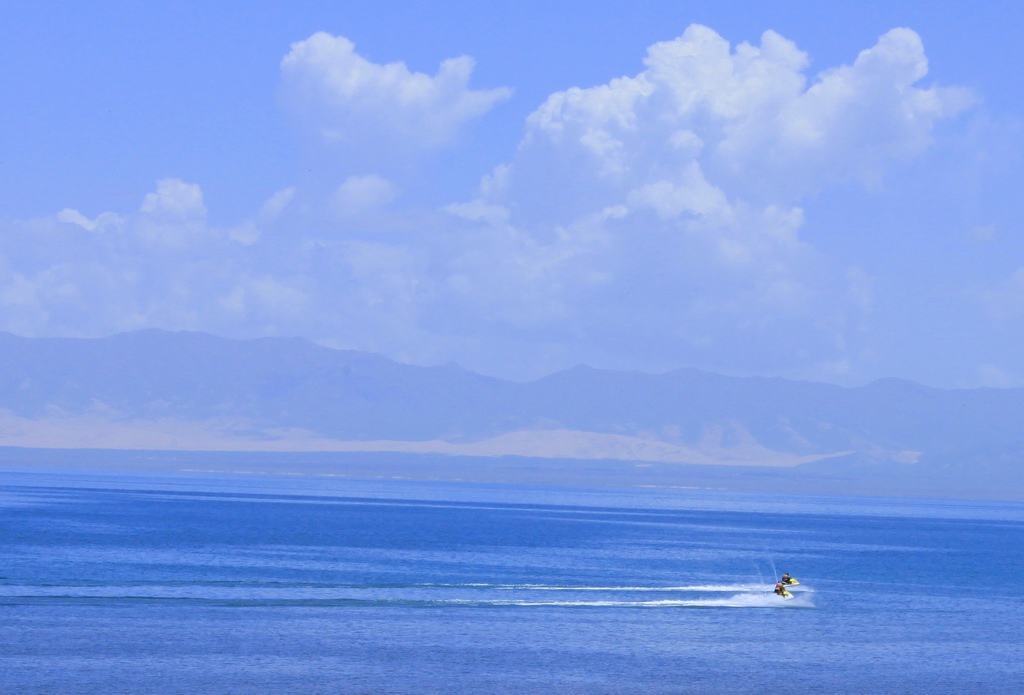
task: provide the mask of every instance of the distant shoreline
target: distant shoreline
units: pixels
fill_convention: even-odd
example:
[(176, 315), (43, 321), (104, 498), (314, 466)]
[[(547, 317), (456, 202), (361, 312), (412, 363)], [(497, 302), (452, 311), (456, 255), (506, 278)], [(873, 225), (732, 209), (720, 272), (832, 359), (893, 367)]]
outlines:
[(998, 489), (961, 486), (960, 490), (933, 476), (910, 475), (916, 467), (886, 468), (897, 473), (865, 475), (861, 466), (815, 464), (789, 468), (699, 465), (613, 460), (556, 459), (507, 456), (478, 457), (386, 452), (253, 452), (81, 449), (56, 449), (0, 447), (0, 472), (133, 473), (160, 473), (194, 475), (253, 475), (420, 481), (568, 486), (590, 488), (703, 489), (753, 493), (898, 497), (1007, 501), (1024, 501), (1024, 496), (1011, 486)]

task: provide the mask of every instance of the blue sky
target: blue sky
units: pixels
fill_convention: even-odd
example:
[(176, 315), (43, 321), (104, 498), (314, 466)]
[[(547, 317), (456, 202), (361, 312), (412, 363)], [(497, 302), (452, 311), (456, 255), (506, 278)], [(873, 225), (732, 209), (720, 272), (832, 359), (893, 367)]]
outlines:
[(242, 3), (10, 2), (0, 33), (2, 139), (0, 143), (0, 329), (23, 335), (96, 336), (143, 327), (201, 330), (227, 336), (301, 335), (327, 345), (375, 351), (420, 365), (453, 361), (484, 373), (524, 379), (576, 364), (655, 371), (690, 365), (727, 373), (775, 375), (856, 384), (891, 375), (939, 386), (1024, 386), (1024, 241), (1021, 237), (1022, 51), (1016, 32), (1024, 17), (1017, 3), (990, 3), (966, 13), (958, 3), (859, 3), (837, 8), (809, 2)]

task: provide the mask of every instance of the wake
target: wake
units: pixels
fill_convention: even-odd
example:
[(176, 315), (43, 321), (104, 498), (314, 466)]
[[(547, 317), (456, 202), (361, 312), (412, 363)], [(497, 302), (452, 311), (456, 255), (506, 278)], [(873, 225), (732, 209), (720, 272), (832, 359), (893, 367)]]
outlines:
[[(814, 606), (810, 593), (814, 590), (801, 585), (801, 590), (792, 600), (782, 600), (772, 592), (771, 588), (761, 583), (716, 583), (667, 586), (618, 586), (539, 584), (496, 584), (474, 583), (447, 585), (451, 588), (475, 589), (480, 592), (516, 592), (521, 595), (514, 598), (490, 598), (480, 597), (436, 600), (438, 604), (488, 606), (565, 607), (626, 607), (649, 608), (810, 608)], [(570, 594), (609, 594), (609, 598), (569, 597), (562, 599), (541, 598), (542, 594), (551, 592)], [(683, 594), (683, 597), (635, 598), (611, 598), (623, 594), (652, 594)], [(706, 597), (698, 594), (731, 594), (727, 596)]]
[[(526, 583), (522, 584), (502, 584), (468, 583), (466, 584), (425, 584), (420, 586), (445, 587), (455, 588), (460, 587), (499, 590), (503, 591), (518, 590), (536, 591), (593, 592), (701, 592), (708, 593), (729, 592), (736, 593), (759, 592), (771, 592), (771, 586), (761, 583), (719, 584), (702, 584), (671, 586), (590, 586), (535, 584)], [(803, 592), (811, 592), (813, 589), (807, 588)]]
[(772, 593), (771, 588), (759, 583), (714, 583), (665, 586), (633, 585), (581, 585), (534, 583), (403, 583), (371, 584), (212, 582), (136, 582), (105, 584), (40, 584), (0, 583), (0, 605), (43, 602), (125, 603), (142, 602), (189, 602), (231, 606), (336, 606), (479, 607), (658, 608), (814, 608), (810, 589), (804, 585), (797, 586), (794, 599), (784, 600)]
[(613, 607), (636, 608), (813, 608), (813, 603), (808, 599), (796, 598), (790, 601), (784, 601), (769, 593), (767, 594), (740, 594), (725, 598), (705, 599), (674, 599), (652, 600), (569, 600), (553, 601), (522, 599), (496, 599), (492, 600), (464, 599), (439, 600), (431, 603), (482, 607), (489, 606), (549, 607)]

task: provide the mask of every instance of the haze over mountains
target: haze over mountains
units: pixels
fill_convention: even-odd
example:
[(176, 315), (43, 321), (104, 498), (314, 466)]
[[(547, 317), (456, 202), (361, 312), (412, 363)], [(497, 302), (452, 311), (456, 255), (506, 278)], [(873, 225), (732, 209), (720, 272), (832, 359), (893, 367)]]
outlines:
[(299, 339), (230, 340), (199, 333), (146, 330), (97, 339), (28, 339), (0, 333), (0, 447), (237, 451), (353, 451), (592, 460), (771, 468), (917, 479), (1004, 490), (1024, 488), (1021, 471), (1024, 389), (940, 390), (893, 378), (854, 388), (773, 378), (736, 378), (686, 368), (658, 375), (577, 367), (524, 384), (478, 375), (456, 366), (420, 367), (401, 364), (374, 354), (330, 349)]

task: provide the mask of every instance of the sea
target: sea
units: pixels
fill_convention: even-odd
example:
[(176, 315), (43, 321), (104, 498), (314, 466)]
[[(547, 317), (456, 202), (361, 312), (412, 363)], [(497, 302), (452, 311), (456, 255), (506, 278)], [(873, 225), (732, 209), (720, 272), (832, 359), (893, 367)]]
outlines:
[[(551, 486), (258, 475), (22, 472), (0, 472), (0, 693), (1011, 693), (1024, 691), (1024, 505), (1005, 502), (763, 495), (676, 488), (587, 489)], [(770, 588), (784, 571), (799, 579), (792, 601), (775, 597)]]

